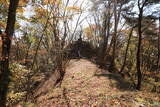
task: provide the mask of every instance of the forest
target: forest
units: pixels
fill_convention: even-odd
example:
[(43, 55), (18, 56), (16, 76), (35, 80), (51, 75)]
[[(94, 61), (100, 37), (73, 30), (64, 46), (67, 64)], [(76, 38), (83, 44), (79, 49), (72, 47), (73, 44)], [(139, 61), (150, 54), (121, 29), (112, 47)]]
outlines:
[(0, 107), (160, 107), (160, 0), (0, 0), (0, 83)]

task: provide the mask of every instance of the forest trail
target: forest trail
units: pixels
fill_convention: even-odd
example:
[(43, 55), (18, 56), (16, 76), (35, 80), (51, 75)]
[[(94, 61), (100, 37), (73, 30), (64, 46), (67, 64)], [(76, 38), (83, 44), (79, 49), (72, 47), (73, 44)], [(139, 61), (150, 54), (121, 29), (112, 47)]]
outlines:
[[(133, 107), (146, 106), (150, 105), (142, 98), (147, 98), (144, 94), (140, 92), (134, 91), (131, 89), (131, 85), (124, 80), (119, 74), (115, 74), (109, 73), (110, 72), (98, 68), (97, 65), (85, 59), (74, 59), (69, 62), (69, 63), (67, 67), (65, 75), (63, 80), (61, 86), (55, 87), (56, 88), (51, 88), (46, 94), (42, 95), (37, 98), (38, 107), (110, 107), (114, 106), (119, 107), (129, 106)], [(155, 98), (159, 99), (159, 96), (158, 98), (153, 96), (153, 98)]]

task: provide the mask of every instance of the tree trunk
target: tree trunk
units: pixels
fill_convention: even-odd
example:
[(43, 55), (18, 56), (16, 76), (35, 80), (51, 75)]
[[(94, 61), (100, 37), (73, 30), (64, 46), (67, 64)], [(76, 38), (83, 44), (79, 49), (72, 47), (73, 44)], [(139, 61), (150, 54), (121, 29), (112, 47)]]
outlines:
[(157, 64), (157, 68), (159, 68), (160, 63), (159, 65), (160, 61), (160, 16), (159, 18), (159, 28), (158, 41), (158, 53)]
[[(118, 15), (117, 15), (117, 0), (114, 0), (114, 20), (115, 22), (114, 22), (114, 34), (112, 38), (113, 41), (112, 57), (111, 57), (111, 63), (109, 67), (109, 71), (112, 72), (114, 70), (114, 66), (115, 66), (115, 50), (116, 50), (116, 43), (117, 43), (117, 28), (118, 28), (118, 22), (119, 22), (120, 14), (121, 13), (121, 7), (120, 7), (120, 10), (118, 11)], [(112, 41), (111, 42), (112, 42)], [(112, 43), (111, 44), (112, 44)]]
[(48, 22), (49, 18), (48, 17), (45, 25), (43, 29), (42, 36), (41, 34), (40, 39), (37, 45), (33, 59), (32, 65), (31, 67), (32, 71), (34, 69), (34, 65), (36, 62), (37, 57), (39, 48), (45, 33), (47, 27), (49, 20)]
[[(107, 13), (104, 13), (103, 23), (102, 34), (104, 40), (102, 46), (100, 50), (99, 57), (99, 63), (101, 63), (103, 67), (105, 63), (103, 62), (107, 61), (105, 59), (106, 52), (108, 45), (108, 41), (110, 33), (110, 17), (111, 19), (110, 10), (110, 1), (108, 4), (108, 9), (107, 7), (108, 11)], [(107, 30), (107, 34), (106, 32)]]
[(132, 34), (134, 28), (132, 28), (129, 34), (129, 36), (126, 49), (124, 59), (124, 61), (122, 66), (120, 72), (123, 72), (124, 68), (126, 64), (127, 54), (128, 56), (128, 51), (130, 43), (130, 41)]
[(136, 89), (139, 90), (140, 90), (141, 86), (142, 75), (141, 72), (141, 62), (140, 58), (141, 50), (142, 34), (142, 29), (141, 31), (142, 26), (142, 22), (143, 12), (143, 8), (144, 7), (140, 8), (139, 12), (138, 25), (138, 37), (139, 35), (138, 42), (138, 46), (136, 60), (137, 75), (138, 78), (137, 85)]
[[(103, 49), (102, 47), (103, 50), (102, 55), (104, 53), (105, 55), (108, 45), (108, 41), (110, 33), (110, 24), (111, 16), (110, 9), (111, 5), (109, 1), (108, 6), (108, 12), (106, 17), (107, 19), (105, 24), (106, 26), (104, 31), (103, 32), (105, 33), (104, 36), (105, 37), (104, 40)], [(106, 30), (107, 30), (107, 34), (106, 35)], [(103, 58), (105, 57), (104, 55)]]
[(6, 105), (7, 97), (6, 99), (8, 89), (9, 81), (10, 72), (9, 67), (9, 56), (11, 44), (12, 38), (14, 31), (14, 27), (16, 19), (16, 11), (18, 4), (19, 0), (10, 0), (10, 2), (8, 14), (7, 24), (5, 32), (2, 36), (2, 54), (1, 67), (0, 82), (0, 107), (6, 107)]

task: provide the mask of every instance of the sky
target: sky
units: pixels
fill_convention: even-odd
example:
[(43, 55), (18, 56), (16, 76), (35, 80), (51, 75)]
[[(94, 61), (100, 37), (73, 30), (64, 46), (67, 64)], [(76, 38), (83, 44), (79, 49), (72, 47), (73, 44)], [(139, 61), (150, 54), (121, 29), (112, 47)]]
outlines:
[[(78, 7), (82, 5), (83, 14), (82, 12), (81, 16), (78, 24), (78, 26), (79, 24), (78, 29), (81, 29), (82, 26), (84, 28), (87, 27), (88, 25), (87, 19), (92, 25), (94, 23), (92, 14), (88, 11), (91, 9), (92, 5), (93, 4), (89, 1), (91, 0), (69, 0), (69, 2), (68, 6), (78, 6)], [(23, 15), (27, 18), (29, 18), (34, 15), (35, 15), (34, 8), (30, 5), (28, 5), (25, 9), (25, 11)], [(75, 15), (71, 21), (70, 20), (69, 24), (72, 28), (73, 30), (76, 27), (78, 18), (79, 18), (80, 14), (76, 14), (78, 15)], [(151, 8), (152, 7), (147, 7), (145, 14), (149, 14), (157, 8), (160, 8), (160, 5), (155, 5), (155, 6)], [(23, 26), (27, 25), (27, 23), (21, 20), (20, 23)], [(136, 6), (135, 7), (133, 10), (137, 13), (138, 13), (138, 7)], [(68, 0), (63, 0), (64, 3), (68, 2), (66, 1)], [(95, 0), (95, 2), (97, 2), (100, 0)], [(134, 4), (136, 5), (137, 5), (138, 4)]]
[[(80, 7), (82, 4), (82, 7), (83, 13), (82, 13), (78, 24), (78, 28), (76, 29), (80, 29), (80, 27), (84, 27), (83, 28), (87, 26), (88, 26), (88, 24), (86, 20), (83, 20), (90, 17), (89, 15), (90, 15), (89, 11), (88, 11), (91, 7), (92, 6), (90, 0), (69, 0), (69, 2), (68, 6), (76, 6)], [(29, 18), (28, 19), (33, 16), (35, 15), (34, 8), (32, 5), (26, 5), (28, 6), (24, 8), (25, 10), (23, 14), (25, 17), (25, 18)], [(80, 13), (76, 15), (75, 14), (73, 18), (69, 23), (69, 25), (72, 26), (72, 29), (75, 29), (77, 22), (78, 19), (80, 15)], [(24, 21), (22, 20), (18, 20), (18, 22), (19, 22), (21, 26), (28, 26), (29, 22)], [(19, 37), (19, 36), (23, 34), (20, 32), (15, 32), (15, 35)], [(63, 0), (64, 3), (68, 2), (66, 1), (68, 0)]]
[[(83, 27), (88, 26), (88, 24), (86, 20), (83, 19), (90, 18), (90, 16), (89, 9), (90, 9), (92, 5), (90, 1), (91, 0), (70, 0), (69, 3), (68, 7), (69, 6), (73, 6), (74, 5), (80, 7), (82, 4), (82, 9), (83, 13), (81, 15), (80, 21), (78, 22), (82, 22), (78, 24), (81, 25)], [(76, 23), (80, 15), (81, 14), (78, 14), (74, 16), (71, 24), (74, 26), (72, 27), (76, 26)], [(68, 1), (66, 0), (65, 0), (63, 1)]]
[[(83, 14), (81, 15), (81, 19), (79, 20), (82, 20), (89, 15), (88, 9), (92, 8), (91, 7), (91, 3), (90, 0), (69, 0), (69, 2), (68, 6), (74, 6), (72, 5), (77, 6), (78, 6), (78, 7), (82, 5), (82, 9), (84, 10)], [(29, 5), (25, 8), (25, 11), (23, 15), (27, 18), (29, 18), (34, 15), (35, 15), (34, 9), (33, 6)], [(79, 16), (79, 14), (77, 14), (74, 18), (73, 23), (74, 25)], [(64, 3), (68, 2), (66, 1), (68, 0), (63, 0)], [(87, 23), (83, 23), (81, 24), (85, 24)], [(23, 22), (20, 23), (23, 24)]]

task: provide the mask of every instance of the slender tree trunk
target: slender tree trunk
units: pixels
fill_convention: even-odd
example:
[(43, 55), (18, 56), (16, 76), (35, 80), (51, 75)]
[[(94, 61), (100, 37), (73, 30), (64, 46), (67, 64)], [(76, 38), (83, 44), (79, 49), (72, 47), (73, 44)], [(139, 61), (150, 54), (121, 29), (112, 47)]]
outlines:
[(141, 31), (142, 26), (142, 22), (143, 12), (143, 8), (140, 8), (139, 12), (138, 25), (138, 37), (139, 35), (138, 40), (138, 46), (136, 58), (136, 61), (137, 75), (138, 78), (137, 85), (136, 89), (139, 90), (140, 90), (141, 86), (142, 75), (141, 72), (141, 61), (140, 57), (141, 53), (141, 49), (142, 35), (142, 29)]
[(48, 17), (45, 25), (41, 36), (40, 35), (40, 39), (38, 43), (35, 51), (35, 55), (34, 55), (31, 69), (35, 68), (34, 67), (34, 65), (36, 62), (37, 57), (39, 48), (41, 43), (44, 36), (44, 34), (46, 30), (48, 23), (49, 18)]
[(102, 24), (103, 27), (101, 31), (103, 39), (103, 42), (101, 46), (99, 47), (101, 47), (99, 53), (99, 61), (101, 64), (105, 64), (103, 63), (104, 61), (105, 53), (106, 49), (106, 45), (108, 42), (108, 38), (107, 40), (108, 36), (106, 36), (106, 32), (108, 25), (107, 27), (108, 15), (107, 13), (104, 13), (103, 20), (103, 26)]
[(129, 34), (129, 36), (126, 49), (124, 59), (124, 61), (122, 66), (120, 72), (123, 72), (124, 68), (126, 64), (127, 54), (128, 56), (128, 51), (130, 43), (130, 41), (132, 34), (134, 28), (132, 28)]
[(11, 44), (11, 40), (14, 32), (14, 27), (16, 19), (16, 11), (18, 4), (19, 0), (10, 0), (8, 15), (7, 24), (5, 32), (2, 37), (2, 54), (1, 67), (0, 82), (0, 107), (6, 107), (6, 105), (7, 97), (6, 99), (8, 89), (9, 81), (10, 72), (9, 67), (9, 56)]
[(99, 57), (100, 55), (100, 60), (103, 60), (105, 53), (104, 52), (106, 40), (106, 36), (107, 22), (107, 13), (104, 13), (103, 18), (103, 24), (102, 25), (103, 27), (101, 31), (101, 34), (103, 38), (103, 42), (101, 47), (100, 45), (101, 49), (100, 47), (100, 52)]
[(158, 41), (158, 53), (157, 64), (157, 68), (159, 68), (160, 63), (159, 65), (160, 61), (160, 16), (159, 18), (159, 28)]
[[(108, 49), (108, 41), (110, 34), (110, 26), (111, 16), (110, 9), (108, 11), (108, 16), (107, 29), (107, 33), (106, 42), (106, 46), (105, 51), (109, 50)], [(109, 8), (111, 7), (109, 2)]]
[[(117, 34), (118, 22), (120, 15), (120, 9), (117, 17), (117, 0), (114, 0), (114, 22), (115, 20), (114, 25), (114, 34), (112, 38), (113, 40), (113, 47), (112, 52), (111, 63), (109, 67), (109, 71), (111, 72), (115, 69), (113, 69), (115, 65), (115, 52), (117, 40)], [(111, 40), (111, 42), (112, 42), (112, 41)]]
[[(110, 33), (110, 21), (111, 17), (110, 10), (111, 5), (109, 1), (108, 5), (108, 9), (107, 7), (108, 11), (108, 12), (106, 16), (105, 15), (106, 18), (104, 32), (103, 30), (104, 34), (103, 33), (104, 37), (104, 43), (102, 48), (103, 50), (101, 55), (103, 55), (102, 59), (103, 57), (103, 60), (105, 56), (103, 56), (107, 53), (106, 52), (108, 45), (108, 41)], [(107, 33), (106, 35), (106, 31), (107, 29)]]

